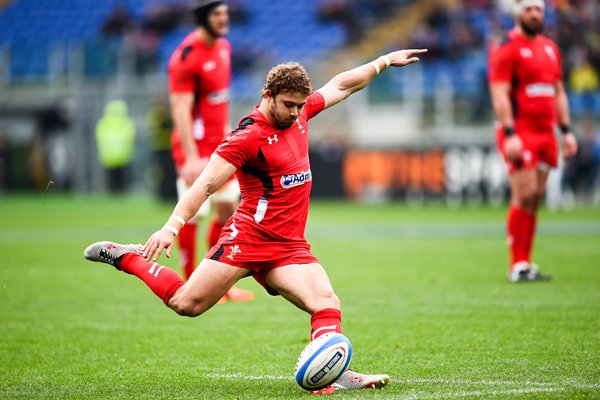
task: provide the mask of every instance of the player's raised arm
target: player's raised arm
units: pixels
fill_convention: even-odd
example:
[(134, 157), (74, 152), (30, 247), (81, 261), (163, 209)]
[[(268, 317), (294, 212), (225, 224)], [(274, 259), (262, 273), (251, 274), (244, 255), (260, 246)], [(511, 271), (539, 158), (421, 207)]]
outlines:
[(142, 249), (145, 259), (156, 261), (164, 249), (168, 258), (170, 256), (172, 246), (175, 238), (182, 226), (197, 213), (201, 205), (207, 200), (209, 196), (220, 188), (236, 172), (236, 167), (214, 153), (208, 163), (200, 175), (189, 189), (177, 204), (172, 214), (164, 227), (152, 234)]
[(326, 109), (338, 103), (351, 95), (367, 86), (378, 74), (389, 66), (398, 67), (402, 67), (419, 61), (418, 55), (427, 52), (427, 49), (410, 49), (396, 51), (382, 56), (371, 62), (341, 73), (332, 78), (328, 83), (317, 91), (324, 97)]

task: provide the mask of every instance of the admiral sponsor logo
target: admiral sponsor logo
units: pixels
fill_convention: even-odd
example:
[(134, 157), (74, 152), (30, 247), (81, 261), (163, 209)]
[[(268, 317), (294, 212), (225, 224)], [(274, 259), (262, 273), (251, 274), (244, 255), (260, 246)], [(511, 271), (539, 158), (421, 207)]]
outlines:
[(307, 171), (293, 174), (283, 175), (282, 176), (280, 181), (283, 188), (288, 188), (298, 186), (312, 180), (312, 174), (310, 170)]
[(342, 359), (343, 355), (340, 351), (337, 351), (329, 361), (324, 365), (322, 369), (321, 369), (310, 378), (311, 382), (315, 384), (327, 373)]
[(550, 97), (554, 96), (556, 92), (554, 84), (540, 83), (535, 83), (526, 86), (525, 90), (527, 97)]

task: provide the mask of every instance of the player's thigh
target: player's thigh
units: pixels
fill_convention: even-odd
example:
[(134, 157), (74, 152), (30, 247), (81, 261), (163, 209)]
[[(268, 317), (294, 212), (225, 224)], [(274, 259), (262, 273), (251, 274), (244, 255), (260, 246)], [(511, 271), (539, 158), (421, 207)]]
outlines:
[(179, 302), (185, 307), (196, 307), (196, 311), (202, 312), (209, 308), (217, 302), (238, 280), (247, 275), (250, 271), (246, 269), (233, 266), (217, 261), (204, 258), (194, 271), (188, 281), (177, 291), (174, 302)]
[(549, 169), (545, 168), (547, 169), (538, 169), (536, 172), (536, 181), (538, 196), (543, 196), (549, 175)]
[(535, 195), (537, 191), (537, 170), (532, 168), (522, 169), (516, 170), (510, 174), (509, 179), (511, 190), (513, 200), (520, 201), (525, 201)]
[(325, 308), (331, 308), (340, 309), (339, 300), (336, 295), (326, 272), (320, 264), (316, 263), (308, 264), (292, 264), (276, 268), (270, 271), (266, 278), (266, 283), (285, 298), (301, 309), (311, 313), (311, 314)]

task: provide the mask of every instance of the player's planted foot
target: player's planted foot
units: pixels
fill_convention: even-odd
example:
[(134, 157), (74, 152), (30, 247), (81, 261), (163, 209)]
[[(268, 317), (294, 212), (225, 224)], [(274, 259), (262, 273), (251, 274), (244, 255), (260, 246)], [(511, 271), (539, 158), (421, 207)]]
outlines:
[(87, 260), (109, 264), (115, 267), (116, 269), (121, 270), (120, 265), (119, 264), (122, 258), (126, 253), (133, 252), (137, 253), (141, 255), (141, 245), (127, 244), (127, 245), (104, 241), (94, 243), (86, 248), (84, 252), (84, 256)]
[(381, 374), (373, 375), (358, 373), (348, 369), (333, 383), (331, 385), (319, 390), (311, 391), (310, 394), (323, 395), (332, 394), (339, 390), (350, 389), (362, 389), (383, 388), (389, 383), (390, 377), (385, 374)]
[(543, 281), (547, 281), (551, 280), (551, 276), (540, 272), (539, 268), (536, 264), (525, 262), (517, 262), (511, 269), (508, 275), (508, 280), (515, 283), (522, 282)]
[(234, 286), (227, 292), (225, 296), (229, 301), (236, 302), (246, 302), (253, 301), (255, 297), (254, 293), (250, 291), (238, 288)]
[(253, 292), (246, 290), (238, 288), (234, 286), (216, 303), (219, 304), (223, 304), (229, 301), (234, 302), (249, 302), (254, 300), (255, 296)]

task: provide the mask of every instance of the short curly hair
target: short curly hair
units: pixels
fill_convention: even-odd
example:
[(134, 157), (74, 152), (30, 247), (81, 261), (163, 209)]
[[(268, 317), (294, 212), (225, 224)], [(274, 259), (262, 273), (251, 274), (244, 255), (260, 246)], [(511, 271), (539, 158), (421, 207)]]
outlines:
[(311, 81), (306, 71), (302, 65), (294, 62), (287, 62), (289, 63), (277, 65), (271, 69), (267, 75), (265, 85), (264, 84), (262, 95), (268, 90), (274, 98), (278, 94), (287, 92), (290, 93), (300, 93), (307, 96), (311, 94), (313, 90)]

